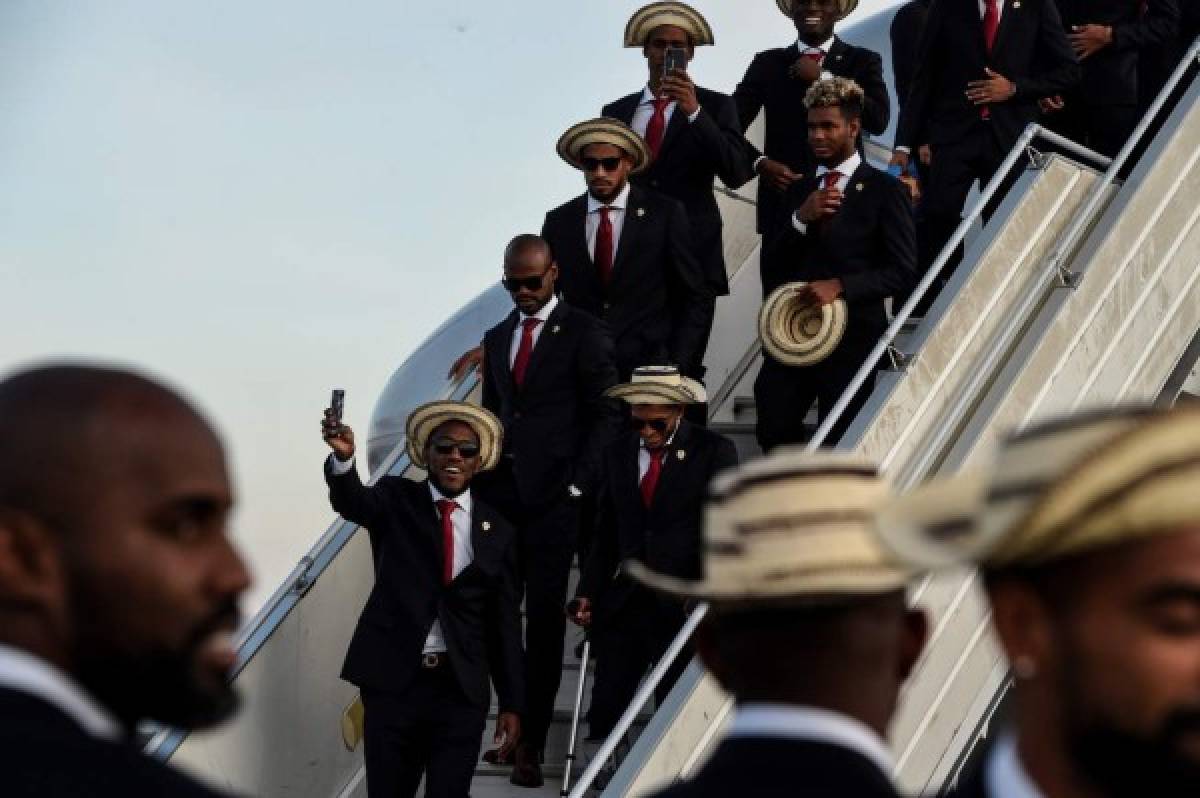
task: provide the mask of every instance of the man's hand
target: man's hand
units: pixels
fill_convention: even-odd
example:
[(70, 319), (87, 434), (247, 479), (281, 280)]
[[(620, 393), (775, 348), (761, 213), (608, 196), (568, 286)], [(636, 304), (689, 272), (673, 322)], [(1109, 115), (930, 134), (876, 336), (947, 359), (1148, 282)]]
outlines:
[(453, 364), (447, 375), (447, 379), (460, 379), (473, 369), (478, 372), (481, 368), (484, 356), (482, 344), (462, 354)]
[(803, 224), (810, 224), (822, 220), (835, 214), (838, 210), (842, 201), (842, 194), (837, 188), (819, 189), (811, 193), (797, 210), (796, 215)]
[(688, 118), (700, 108), (695, 85), (685, 71), (675, 69), (662, 80), (661, 91), (663, 95), (677, 102), (677, 111), (682, 111)]
[(928, 167), (931, 163), (933, 158), (933, 153), (931, 145), (927, 144), (922, 144), (918, 149), (918, 157), (921, 164)]
[(592, 605), (590, 599), (585, 597), (578, 597), (567, 606), (567, 613), (568, 617), (572, 622), (581, 627), (586, 627), (590, 626), (592, 619)]
[(969, 81), (966, 96), (976, 106), (982, 105), (1003, 103), (1012, 98), (1016, 92), (1016, 87), (1014, 83), (998, 73), (985, 66), (985, 72), (988, 76), (985, 80)]
[(763, 158), (758, 167), (758, 172), (770, 187), (780, 193), (785, 192), (800, 176), (793, 172), (787, 165), (769, 158)]
[(1066, 106), (1062, 96), (1056, 95), (1055, 96), (1042, 98), (1038, 100), (1039, 111), (1043, 114), (1049, 114), (1061, 111)]
[(901, 175), (899, 180), (903, 186), (908, 190), (912, 204), (915, 205), (919, 202), (922, 196), (919, 181), (914, 177), (910, 175)]
[(830, 304), (843, 294), (843, 285), (839, 278), (809, 282), (795, 294), (803, 305), (818, 307)]
[(1110, 26), (1091, 24), (1072, 26), (1072, 31), (1068, 37), (1077, 57), (1081, 59), (1085, 59), (1106, 47), (1111, 45), (1113, 41), (1113, 32)]
[(792, 79), (810, 83), (815, 81), (820, 77), (822, 70), (822, 65), (817, 59), (801, 56), (789, 67), (789, 77)]
[(521, 724), (518, 714), (511, 712), (502, 712), (498, 715), (493, 739), (493, 743), (499, 746), (496, 753), (500, 761), (506, 761), (520, 739), (521, 733)]
[(346, 462), (354, 456), (355, 450), (354, 436), (350, 427), (337, 421), (335, 411), (331, 408), (326, 408), (321, 425), (322, 437), (330, 447), (339, 461)]

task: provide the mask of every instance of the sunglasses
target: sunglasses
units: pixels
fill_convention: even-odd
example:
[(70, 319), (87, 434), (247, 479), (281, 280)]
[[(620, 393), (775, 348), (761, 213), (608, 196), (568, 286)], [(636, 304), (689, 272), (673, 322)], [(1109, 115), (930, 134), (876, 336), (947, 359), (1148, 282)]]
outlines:
[(545, 280), (546, 272), (537, 276), (521, 278), (515, 277), (508, 277), (502, 278), (501, 283), (508, 292), (512, 293), (516, 293), (523, 288), (530, 291), (535, 291), (541, 288)]
[(585, 172), (593, 172), (597, 171), (601, 168), (607, 172), (612, 172), (617, 170), (623, 160), (619, 157), (606, 157), (604, 158), (582, 157), (581, 162)]
[(447, 456), (456, 451), (465, 459), (469, 459), (479, 456), (481, 449), (479, 444), (468, 442), (458, 442), (446, 439), (434, 441), (432, 445), (434, 451), (440, 455)]
[(635, 431), (640, 432), (648, 427), (652, 430), (660, 434), (665, 434), (670, 427), (670, 422), (663, 419), (655, 419), (646, 421), (636, 418), (630, 418), (630, 427)]

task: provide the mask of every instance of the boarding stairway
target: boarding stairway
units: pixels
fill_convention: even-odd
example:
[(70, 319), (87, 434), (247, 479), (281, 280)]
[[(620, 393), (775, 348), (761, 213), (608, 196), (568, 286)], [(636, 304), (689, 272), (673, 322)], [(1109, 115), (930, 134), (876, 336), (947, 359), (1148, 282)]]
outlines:
[[(1128, 179), (1117, 181), (1117, 169), (1076, 150), (1070, 156), (1048, 155), (1047, 136), (1032, 128), (1009, 159), (1023, 173), (985, 229), (964, 222), (965, 259), (926, 317), (914, 326), (902, 309), (880, 352), (894, 367), (880, 374), (874, 393), (842, 443), (878, 460), (902, 487), (979, 459), (1005, 429), (1072, 407), (1176, 395), (1197, 357), (1200, 322), (1200, 84), (1188, 85), (1179, 104)], [(370, 586), (371, 556), (366, 534), (341, 518), (333, 523), (240, 637), (236, 683), (246, 700), (243, 712), (225, 728), (201, 734), (158, 731), (146, 750), (243, 796), (365, 796), (361, 748), (355, 744), (355, 689), (338, 678), (342, 658)], [(988, 633), (984, 603), (971, 575), (964, 573), (927, 580), (913, 587), (913, 598), (935, 617), (930, 644), (907, 690), (893, 732), (898, 778), (912, 792), (934, 791), (954, 777), (986, 726), (1006, 679), (1007, 667)], [(721, 193), (732, 294), (719, 302), (707, 363), (713, 425), (734, 437), (744, 457), (754, 452), (752, 383), (759, 363), (754, 327), (761, 296), (753, 206)], [(628, 721), (636, 743), (603, 795), (635, 795), (689, 773), (710, 749), (729, 713), (729, 701), (694, 662), (662, 708), (631, 710)], [(416, 404), (438, 397), (478, 398), (477, 379), (448, 383), (442, 379), (448, 363), (509, 310), (509, 299), (497, 287), (485, 293), (439, 330), (395, 375), (378, 404), (367, 447), (371, 474), (418, 475), (404, 453), (402, 420)], [(579, 665), (574, 653), (577, 634), (569, 629), (563, 674), (548, 751), (547, 784), (541, 791), (511, 788), (505, 771), (481, 765), (472, 790), (474, 797), (557, 795)]]

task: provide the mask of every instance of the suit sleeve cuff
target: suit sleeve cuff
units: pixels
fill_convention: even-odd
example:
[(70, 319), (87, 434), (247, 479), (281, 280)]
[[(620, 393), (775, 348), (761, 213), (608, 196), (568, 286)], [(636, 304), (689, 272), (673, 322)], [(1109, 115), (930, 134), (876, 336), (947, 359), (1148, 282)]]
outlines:
[(796, 213), (793, 213), (791, 220), (793, 228), (799, 233), (803, 235), (807, 233), (807, 225), (801, 221)]
[(334, 476), (343, 476), (351, 471), (355, 468), (355, 462), (356, 458), (352, 456), (349, 460), (343, 462), (331, 453), (327, 461), (327, 469), (330, 474)]
[(687, 117), (689, 124), (694, 123), (699, 116), (702, 110), (702, 106), (698, 106), (695, 112), (694, 112)]
[(758, 173), (759, 168), (763, 161), (767, 159), (765, 155), (761, 155), (755, 159), (753, 166), (755, 173)]
[(894, 148), (896, 152), (911, 154), (912, 148), (908, 146), (899, 145)]

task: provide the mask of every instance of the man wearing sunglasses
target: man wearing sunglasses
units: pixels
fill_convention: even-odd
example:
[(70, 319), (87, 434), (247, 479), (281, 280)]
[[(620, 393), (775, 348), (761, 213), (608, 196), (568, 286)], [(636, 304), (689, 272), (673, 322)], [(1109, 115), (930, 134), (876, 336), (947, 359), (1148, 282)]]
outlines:
[[(704, 387), (670, 367), (640, 367), (629, 382), (612, 388), (608, 394), (630, 405), (631, 429), (606, 449), (601, 464), (602, 481), (597, 538), (582, 571), (579, 587), (568, 611), (575, 624), (593, 629), (597, 661), (589, 718), (589, 738), (604, 739), (632, 699), (643, 676), (657, 662), (685, 620), (684, 604), (638, 585), (622, 574), (621, 563), (634, 558), (661, 572), (685, 579), (699, 579), (702, 567), (702, 510), (708, 485), (718, 473), (737, 465), (737, 452), (731, 440), (684, 419), (685, 407), (706, 401)], [(681, 656), (655, 692), (660, 705), (691, 657)]]
[(428, 478), (420, 482), (387, 475), (371, 487), (363, 486), (356, 472), (354, 433), (326, 409), (321, 435), (333, 451), (324, 468), (333, 508), (348, 520), (364, 526), (370, 535), (376, 580), (354, 631), (341, 676), (361, 690), (368, 795), (372, 798), (414, 796), (424, 776), (427, 797), (458, 798), (468, 795), (491, 699), (491, 684), (495, 686), (499, 709), (494, 738), (505, 757), (519, 739), (524, 690), (515, 531), (498, 512), (473, 495), (472, 482), (477, 474), (497, 466), (504, 435), (499, 421), (487, 410), (461, 402), (437, 401), (416, 408), (406, 424), (408, 453), (414, 466), (427, 470)]
[(600, 454), (615, 435), (620, 421), (619, 406), (604, 393), (618, 381), (611, 342), (602, 322), (555, 297), (558, 268), (545, 241), (534, 234), (515, 237), (505, 250), (503, 283), (516, 306), (506, 319), (484, 334), (483, 406), (500, 418), (506, 435), (500, 466), (479, 484), (483, 494), (516, 528), (525, 599), (525, 671), (528, 694), (522, 741), (515, 752), (511, 781), (518, 786), (542, 786), (541, 758), (560, 680), (566, 621), (561, 609), (566, 600), (571, 564), (578, 544), (581, 501), (594, 492)]
[(636, 366), (649, 362), (678, 363), (686, 375), (702, 376), (704, 352), (713, 318), (715, 294), (695, 257), (686, 210), (677, 200), (629, 183), (630, 176), (645, 170), (653, 158), (643, 138), (621, 121), (600, 118), (574, 125), (558, 140), (558, 152), (565, 161), (584, 172), (588, 192), (547, 213), (541, 235), (550, 245), (560, 270), (558, 286), (563, 300), (605, 321), (614, 340), (615, 358), (620, 376), (626, 380)]

